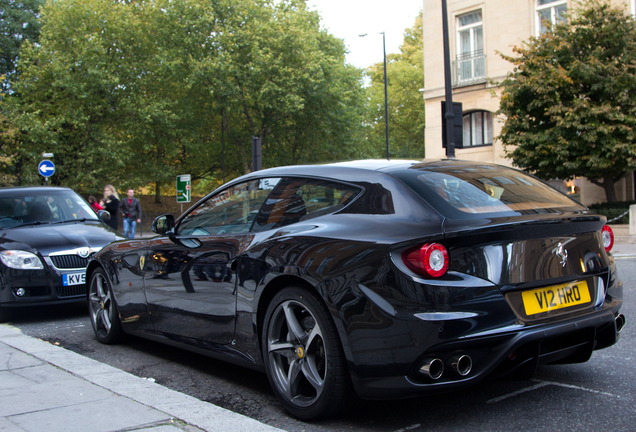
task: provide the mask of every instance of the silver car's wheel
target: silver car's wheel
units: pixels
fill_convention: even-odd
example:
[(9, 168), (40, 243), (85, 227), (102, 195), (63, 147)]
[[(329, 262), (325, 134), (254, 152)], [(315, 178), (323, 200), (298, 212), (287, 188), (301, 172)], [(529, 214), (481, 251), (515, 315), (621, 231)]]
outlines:
[(344, 400), (349, 391), (349, 378), (337, 332), (325, 306), (316, 294), (302, 288), (286, 288), (275, 296), (269, 306), (265, 319), (263, 343), (263, 355), (270, 383), (285, 406), (293, 415), (306, 420), (313, 420), (326, 416), (333, 415), (346, 405)]
[(122, 334), (121, 324), (109, 281), (103, 269), (99, 268), (93, 272), (90, 280), (90, 284), (87, 296), (90, 318), (96, 337), (98, 341), (106, 344), (115, 343), (121, 340)]

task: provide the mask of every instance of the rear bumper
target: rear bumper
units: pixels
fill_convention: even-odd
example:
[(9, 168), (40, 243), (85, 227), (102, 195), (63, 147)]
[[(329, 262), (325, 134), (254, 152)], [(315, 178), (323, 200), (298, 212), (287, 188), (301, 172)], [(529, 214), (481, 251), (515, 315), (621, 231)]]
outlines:
[[(610, 307), (592, 312), (585, 316), (573, 318), (556, 323), (530, 326), (512, 325), (480, 334), (475, 334), (446, 343), (439, 344), (427, 351), (414, 361), (408, 375), (402, 376), (354, 379), (357, 392), (362, 397), (368, 399), (386, 399), (421, 395), (459, 389), (475, 384), (487, 377), (503, 376), (514, 373), (531, 375), (538, 364), (574, 363), (587, 361), (594, 350), (610, 346), (617, 342), (619, 335), (617, 330), (615, 313)], [(439, 358), (446, 366), (440, 379), (432, 380), (418, 371), (425, 361), (432, 358)], [(450, 358), (459, 354), (468, 355), (472, 360), (472, 370), (465, 376), (460, 376), (449, 367)]]

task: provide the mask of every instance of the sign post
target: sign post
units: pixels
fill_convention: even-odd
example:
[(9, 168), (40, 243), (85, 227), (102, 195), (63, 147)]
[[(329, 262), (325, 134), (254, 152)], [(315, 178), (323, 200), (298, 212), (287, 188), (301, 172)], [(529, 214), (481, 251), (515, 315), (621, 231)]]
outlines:
[(178, 175), (176, 178), (176, 197), (177, 203), (181, 203), (181, 213), (183, 213), (183, 203), (189, 203), (191, 200), (191, 174), (186, 174), (184, 175)]
[(45, 177), (45, 183), (48, 187), (48, 177), (52, 176), (54, 174), (55, 170), (55, 166), (52, 161), (47, 160), (43, 160), (39, 163), (38, 168), (38, 173), (44, 177)]

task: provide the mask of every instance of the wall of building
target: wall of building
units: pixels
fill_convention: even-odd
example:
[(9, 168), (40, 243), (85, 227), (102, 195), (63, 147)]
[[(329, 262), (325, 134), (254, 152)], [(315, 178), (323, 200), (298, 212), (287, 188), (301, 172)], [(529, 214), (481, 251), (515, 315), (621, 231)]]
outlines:
[[(486, 57), (486, 74), (488, 81), (473, 85), (453, 87), (453, 101), (462, 103), (464, 113), (477, 110), (483, 110), (495, 113), (499, 108), (499, 90), (495, 84), (504, 79), (511, 68), (511, 64), (502, 58), (501, 54), (514, 56), (513, 47), (520, 45), (536, 33), (536, 0), (447, 0), (449, 20), (450, 54), (452, 62), (457, 56), (457, 17), (466, 13), (478, 10), (482, 11), (484, 53)], [(445, 150), (442, 146), (442, 115), (441, 102), (445, 100), (444, 89), (444, 67), (441, 0), (423, 0), (424, 22), (423, 20), (425, 87), (423, 94), (426, 112), (425, 147), (427, 158), (445, 158)], [(502, 143), (495, 139), (492, 146), (483, 146), (472, 148), (456, 149), (456, 155), (458, 159), (492, 162), (510, 166), (512, 161), (506, 158)], [(582, 178), (577, 187), (584, 205), (605, 201), (604, 190)], [(621, 181), (616, 188), (618, 200), (631, 199), (634, 195), (633, 180), (631, 174), (628, 181)], [(493, 136), (498, 136), (501, 132), (502, 122), (494, 116), (493, 121)], [(635, 0), (630, 0), (627, 10), (634, 9)], [(573, 1), (568, 0), (568, 11), (576, 6)], [(611, 0), (614, 4), (625, 5), (622, 0)]]

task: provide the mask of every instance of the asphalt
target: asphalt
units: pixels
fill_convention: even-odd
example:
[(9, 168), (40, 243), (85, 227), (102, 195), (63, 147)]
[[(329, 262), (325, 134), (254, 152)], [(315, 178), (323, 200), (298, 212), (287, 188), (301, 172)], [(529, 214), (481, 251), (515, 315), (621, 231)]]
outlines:
[[(167, 388), (149, 380), (138, 377), (47, 342), (22, 334), (20, 330), (5, 323), (0, 328), (0, 432), (59, 432), (89, 431), (94, 432), (123, 431), (171, 432), (223, 431), (242, 432), (271, 432), (280, 430), (239, 414)], [(627, 227), (615, 229), (615, 244), (611, 253), (618, 259), (636, 257), (636, 235), (629, 235)]]

